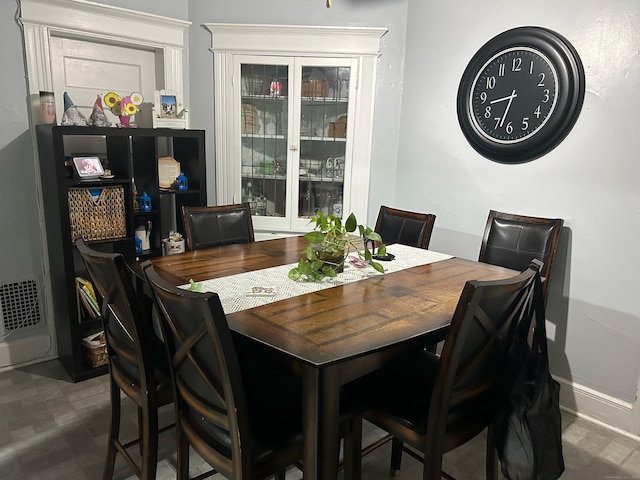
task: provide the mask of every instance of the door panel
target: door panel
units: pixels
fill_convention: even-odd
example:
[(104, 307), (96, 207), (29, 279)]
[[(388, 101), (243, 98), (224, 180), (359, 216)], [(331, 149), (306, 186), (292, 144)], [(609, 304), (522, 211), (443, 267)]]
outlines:
[[(72, 101), (88, 119), (98, 93), (102, 95), (112, 90), (122, 96), (135, 92), (141, 92), (145, 100), (134, 120), (141, 126), (151, 126), (151, 112), (156, 84), (156, 56), (153, 51), (112, 45), (82, 40), (52, 37), (51, 42), (52, 73), (56, 104), (56, 112), (59, 123), (64, 112), (63, 93), (66, 91)], [(113, 124), (118, 122), (118, 118), (105, 108), (106, 115)]]

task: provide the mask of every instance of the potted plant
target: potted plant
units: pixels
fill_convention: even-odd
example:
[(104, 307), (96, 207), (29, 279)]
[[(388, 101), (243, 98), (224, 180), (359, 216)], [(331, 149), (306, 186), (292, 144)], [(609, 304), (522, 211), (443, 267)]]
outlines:
[[(384, 267), (373, 258), (375, 241), (382, 242), (381, 236), (369, 227), (358, 224), (355, 216), (352, 212), (343, 224), (341, 218), (331, 215), (326, 216), (321, 211), (315, 216), (310, 219), (310, 224), (315, 224), (314, 229), (306, 234), (305, 238), (309, 241), (309, 245), (301, 252), (304, 256), (300, 258), (298, 265), (290, 270), (288, 276), (293, 280), (315, 281), (327, 277), (334, 277), (343, 270), (346, 257), (352, 250), (356, 252), (360, 261), (371, 266), (380, 273), (384, 273)], [(384, 245), (380, 243), (378, 248), (377, 255), (386, 255), (386, 249)], [(359, 236), (353, 235), (358, 230)]]

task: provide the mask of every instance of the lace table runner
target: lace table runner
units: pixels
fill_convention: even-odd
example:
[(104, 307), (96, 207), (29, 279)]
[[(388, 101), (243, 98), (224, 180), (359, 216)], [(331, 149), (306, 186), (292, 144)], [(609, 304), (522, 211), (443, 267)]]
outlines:
[[(346, 260), (344, 271), (333, 278), (325, 278), (317, 282), (294, 281), (288, 278), (288, 271), (298, 264), (290, 264), (224, 277), (201, 281), (201, 292), (215, 292), (219, 295), (224, 311), (228, 314), (309, 293), (365, 279), (382, 275), (371, 267), (361, 268), (356, 267)], [(388, 246), (388, 253), (395, 255), (395, 259), (387, 262), (380, 262), (385, 269), (386, 274), (451, 258), (453, 256), (432, 251), (398, 244)], [(189, 288), (188, 284), (180, 287)]]

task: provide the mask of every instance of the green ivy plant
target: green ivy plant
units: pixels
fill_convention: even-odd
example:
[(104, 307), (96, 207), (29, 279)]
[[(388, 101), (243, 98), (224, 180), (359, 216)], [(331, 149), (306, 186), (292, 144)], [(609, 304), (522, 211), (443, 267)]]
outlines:
[[(358, 224), (355, 216), (352, 212), (343, 224), (342, 219), (331, 214), (327, 216), (320, 211), (310, 219), (310, 224), (314, 224), (314, 229), (306, 234), (305, 238), (309, 241), (309, 245), (300, 252), (304, 255), (300, 259), (297, 266), (291, 269), (288, 274), (289, 278), (293, 280), (316, 281), (326, 277), (334, 277), (344, 268), (344, 261), (351, 250), (356, 252), (360, 260), (368, 264), (377, 271), (384, 274), (384, 267), (373, 259), (374, 251), (368, 247), (382, 241), (380, 235), (367, 226)], [(386, 255), (386, 247), (380, 242), (376, 255)], [(357, 229), (359, 237), (355, 233)]]

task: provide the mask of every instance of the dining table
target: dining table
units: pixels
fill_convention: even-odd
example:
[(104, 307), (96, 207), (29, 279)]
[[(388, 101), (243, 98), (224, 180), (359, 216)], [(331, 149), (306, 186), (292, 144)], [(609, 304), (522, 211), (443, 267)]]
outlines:
[(381, 262), (387, 271), (383, 275), (370, 267), (360, 269), (348, 263), (345, 272), (319, 282), (293, 281), (286, 274), (298, 261), (308, 242), (302, 235), (243, 244), (236, 244), (153, 258), (153, 267), (162, 278), (176, 285), (216, 291), (220, 296), (230, 329), (279, 359), (301, 378), (303, 423), (303, 472), (305, 480), (336, 480), (338, 473), (339, 439), (339, 399), (342, 386), (382, 367), (404, 353), (431, 345), (444, 339), (465, 283), (470, 280), (493, 280), (507, 278), (516, 274), (513, 270), (417, 248), (398, 245), (388, 245), (386, 250), (396, 256), (391, 262)]

